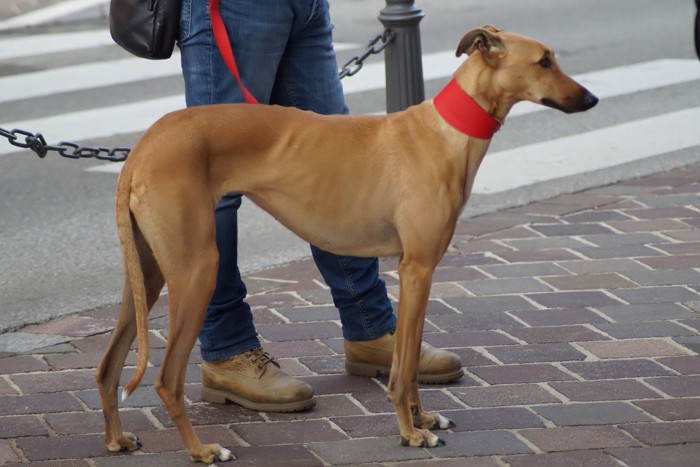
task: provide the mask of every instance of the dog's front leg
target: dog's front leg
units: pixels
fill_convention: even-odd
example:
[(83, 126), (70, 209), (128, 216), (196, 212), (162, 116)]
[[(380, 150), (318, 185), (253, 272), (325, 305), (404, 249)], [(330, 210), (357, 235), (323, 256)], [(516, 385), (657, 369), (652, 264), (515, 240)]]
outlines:
[(434, 447), (445, 443), (426, 428), (448, 428), (447, 422), (443, 425), (439, 420), (446, 420), (440, 415), (424, 413), (418, 389), (417, 377), (425, 312), (429, 295), (434, 264), (414, 260), (404, 253), (399, 264), (400, 285), (399, 314), (395, 349), (388, 389), (388, 395), (395, 408), (400, 430), (402, 445), (418, 447)]

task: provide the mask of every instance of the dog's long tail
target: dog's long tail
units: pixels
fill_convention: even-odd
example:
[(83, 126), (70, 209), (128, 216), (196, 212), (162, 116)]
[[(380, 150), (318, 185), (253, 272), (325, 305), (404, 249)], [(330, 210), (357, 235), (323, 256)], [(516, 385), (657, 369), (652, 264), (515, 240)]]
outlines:
[(138, 346), (138, 357), (136, 370), (124, 388), (122, 395), (122, 401), (132, 394), (140, 382), (146, 370), (149, 353), (148, 328), (148, 316), (149, 312), (147, 303), (145, 281), (135, 240), (135, 228), (138, 228), (133, 217), (129, 206), (131, 194), (130, 171), (127, 169), (122, 171), (118, 185), (124, 188), (117, 190), (116, 207), (118, 232), (124, 255), (124, 264), (126, 277), (130, 282), (133, 296)]

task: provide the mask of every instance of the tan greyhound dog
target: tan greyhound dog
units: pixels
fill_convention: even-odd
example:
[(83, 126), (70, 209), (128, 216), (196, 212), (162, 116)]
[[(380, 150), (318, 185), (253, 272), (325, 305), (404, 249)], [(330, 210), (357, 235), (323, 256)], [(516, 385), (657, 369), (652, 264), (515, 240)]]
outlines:
[(433, 271), (446, 250), (492, 136), (514, 104), (525, 99), (570, 113), (591, 109), (599, 99), (560, 70), (551, 49), (531, 39), (487, 26), (467, 32), (458, 46), (457, 55), (470, 55), (455, 72), (453, 80), (437, 97), (398, 113), (382, 116), (322, 116), (310, 112), (276, 106), (222, 105), (196, 107), (171, 113), (154, 124), (135, 145), (121, 173), (116, 194), (117, 224), (125, 261), (125, 283), (118, 323), (97, 374), (106, 426), (106, 441), (109, 451), (136, 450), (140, 445), (136, 436), (122, 431), (117, 396), (120, 374), (132, 342), (138, 335), (138, 365), (123, 393), (123, 399), (134, 391), (144, 374), (148, 358), (148, 314), (165, 283), (169, 292), (170, 326), (168, 342), (155, 387), (182, 436), (191, 459), (207, 463), (234, 458), (229, 449), (200, 443), (186, 413), (183, 395), (186, 365), (215, 285), (218, 257), (215, 236), (214, 205), (221, 196), (232, 191), (241, 192), (309, 243), (337, 254), (359, 256), (399, 255), (400, 293), (396, 345), (387, 392), (397, 414), (402, 444), (430, 448), (445, 444), (428, 429), (445, 429), (454, 426), (449, 419), (424, 411), (418, 392), (417, 372), (425, 313)]

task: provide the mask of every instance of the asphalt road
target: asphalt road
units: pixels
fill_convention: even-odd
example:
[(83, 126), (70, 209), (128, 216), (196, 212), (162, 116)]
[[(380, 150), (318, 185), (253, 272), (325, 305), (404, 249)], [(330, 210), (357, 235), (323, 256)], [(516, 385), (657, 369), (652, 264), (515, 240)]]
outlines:
[[(625, 67), (667, 59), (680, 59), (687, 69), (694, 57), (692, 30), (695, 9), (693, 0), (656, 1), (652, 0), (521, 1), (517, 0), (422, 0), (417, 3), (427, 14), (421, 25), (423, 54), (427, 57), (455, 49), (464, 31), (486, 23), (538, 38), (554, 48), (564, 69), (574, 75), (622, 67), (624, 79), (617, 79), (623, 90), (603, 99), (593, 113), (567, 118), (550, 111), (511, 117), (492, 145), (492, 152), (507, 151), (568, 137), (583, 136), (576, 144), (578, 150), (587, 148), (586, 135), (594, 140), (607, 129), (615, 134), (634, 135), (623, 139), (651, 138), (660, 149), (642, 161), (626, 162), (609, 169), (581, 169), (577, 174), (554, 181), (538, 192), (528, 185), (502, 193), (483, 193), (475, 201), (482, 211), (582, 187), (610, 182), (613, 175), (618, 178), (658, 170), (700, 157), (700, 143), (690, 141), (680, 148), (672, 145), (680, 136), (672, 131), (614, 133), (621, 125), (638, 123), (661, 116), (679, 116), (700, 107), (700, 77), (673, 81), (679, 73), (675, 67), (660, 70), (660, 84), (633, 91), (635, 81), (644, 81), (646, 74), (636, 74)], [(85, 170), (105, 163), (93, 161), (73, 161), (53, 155), (41, 160), (28, 151), (0, 152), (0, 332), (17, 328), (21, 325), (118, 302), (122, 284), (121, 260), (114, 226), (113, 199), (116, 174)], [(117, 64), (130, 56), (113, 44), (90, 46), (79, 43), (65, 51), (41, 52), (52, 47), (55, 38), (69, 31), (106, 30), (106, 22), (95, 9), (70, 15), (59, 24), (43, 25), (17, 30), (0, 31), (0, 128), (24, 122), (48, 125), (60, 121), (78, 134), (95, 134), (78, 142), (88, 145), (131, 146), (141, 132), (124, 131), (108, 110), (127, 102), (137, 103), (182, 94), (182, 80), (176, 75), (101, 85), (103, 79), (126, 71)], [(307, 247), (249, 204), (241, 212), (241, 267), (246, 272), (308, 256)], [(331, 0), (336, 42), (350, 46), (338, 52), (340, 62), (357, 53), (382, 28), (376, 18), (384, 2), (377, 0)], [(385, 103), (381, 79), (347, 95), (352, 113), (381, 112)], [(81, 70), (91, 64), (106, 64), (109, 71), (98, 74), (78, 73), (79, 89), (69, 89), (52, 73), (64, 70)], [(449, 78), (448, 71), (426, 82), (426, 96), (433, 96)], [(24, 40), (33, 36), (42, 37), (42, 43), (30, 50)], [(52, 135), (53, 128), (23, 128)], [(45, 80), (30, 80), (43, 72), (49, 73)], [(81, 111), (97, 110), (80, 120)]]

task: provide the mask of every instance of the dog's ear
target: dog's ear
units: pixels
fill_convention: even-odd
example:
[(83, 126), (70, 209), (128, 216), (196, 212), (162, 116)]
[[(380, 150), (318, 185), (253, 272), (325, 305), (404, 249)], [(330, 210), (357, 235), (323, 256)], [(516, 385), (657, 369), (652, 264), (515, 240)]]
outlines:
[(471, 55), (475, 50), (479, 50), (487, 59), (492, 59), (500, 57), (504, 54), (506, 50), (503, 41), (497, 35), (500, 29), (490, 26), (485, 26), (472, 30), (466, 33), (460, 42), (455, 55), (459, 57), (464, 53)]

